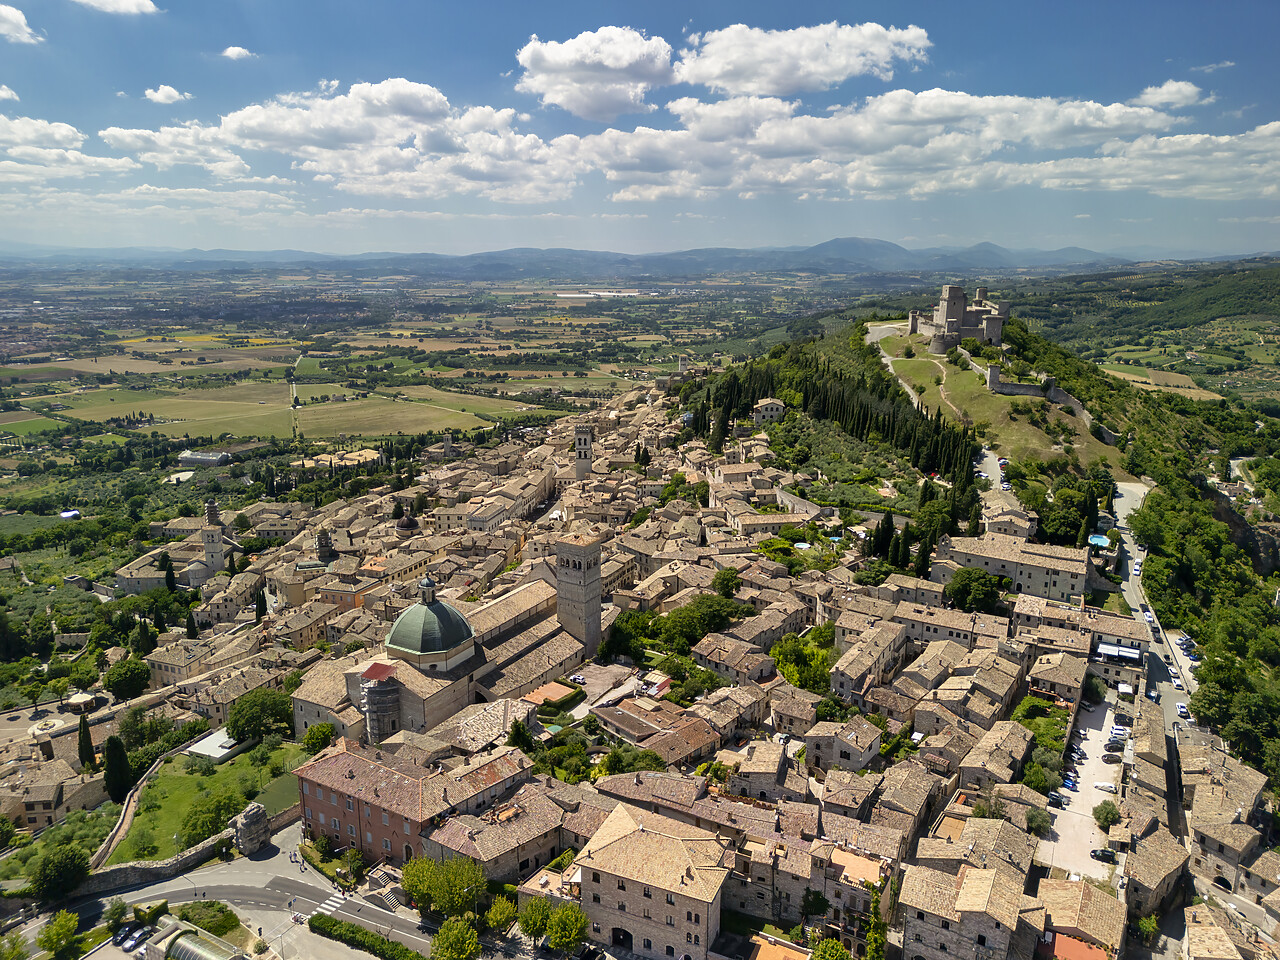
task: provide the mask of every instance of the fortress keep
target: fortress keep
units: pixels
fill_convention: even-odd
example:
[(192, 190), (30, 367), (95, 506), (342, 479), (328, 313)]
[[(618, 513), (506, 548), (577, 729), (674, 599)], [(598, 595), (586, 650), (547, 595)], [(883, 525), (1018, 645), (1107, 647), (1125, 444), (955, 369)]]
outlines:
[(912, 310), (909, 315), (909, 333), (920, 333), (930, 336), (929, 351), (936, 354), (942, 354), (959, 345), (963, 339), (972, 337), (986, 344), (998, 347), (1002, 345), (1002, 327), (1009, 314), (1009, 301), (992, 302), (987, 300), (987, 287), (977, 287), (974, 302), (968, 303), (963, 287), (956, 285), (944, 285), (940, 299), (931, 316), (921, 311)]

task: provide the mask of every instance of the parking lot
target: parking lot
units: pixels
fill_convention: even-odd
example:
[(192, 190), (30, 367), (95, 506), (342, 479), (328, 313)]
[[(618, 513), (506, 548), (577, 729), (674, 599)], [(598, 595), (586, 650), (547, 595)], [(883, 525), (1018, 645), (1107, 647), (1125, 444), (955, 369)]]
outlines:
[[(1073, 734), (1071, 742), (1079, 745), (1087, 756), (1083, 762), (1073, 764), (1078, 772), (1078, 788), (1075, 792), (1062, 787), (1061, 792), (1065, 802), (1064, 808), (1049, 810), (1053, 818), (1053, 833), (1040, 843), (1038, 857), (1044, 863), (1061, 868), (1072, 874), (1104, 879), (1111, 877), (1112, 865), (1091, 859), (1090, 850), (1106, 846), (1106, 836), (1097, 828), (1092, 815), (1093, 807), (1106, 799), (1118, 800), (1117, 796), (1096, 788), (1097, 782), (1119, 783), (1122, 765), (1105, 763), (1102, 758), (1110, 729), (1115, 722), (1115, 705), (1108, 701), (1089, 712), (1082, 706), (1077, 714), (1075, 730), (1085, 733), (1083, 740)], [(1124, 704), (1130, 711), (1133, 705)]]

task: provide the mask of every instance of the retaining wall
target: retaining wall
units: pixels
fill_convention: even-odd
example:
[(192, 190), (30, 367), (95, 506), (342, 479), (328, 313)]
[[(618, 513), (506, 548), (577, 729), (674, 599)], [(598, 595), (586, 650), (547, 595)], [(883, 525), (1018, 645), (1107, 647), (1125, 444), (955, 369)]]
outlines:
[(1027, 384), (1002, 382), (999, 367), (993, 364), (986, 372), (988, 388), (995, 394), (1006, 395), (1035, 396), (1067, 408), (1077, 417), (1083, 421), (1094, 436), (1111, 446), (1115, 446), (1119, 439), (1118, 435), (1096, 421), (1080, 401), (1056, 385), (1055, 378), (1041, 375), (1041, 382), (1037, 384)]
[(221, 847), (234, 845), (235, 830), (230, 828), (166, 860), (154, 861), (137, 861), (115, 865), (91, 874), (75, 891), (77, 896), (101, 895), (118, 890), (165, 880), (189, 871), (214, 856)]

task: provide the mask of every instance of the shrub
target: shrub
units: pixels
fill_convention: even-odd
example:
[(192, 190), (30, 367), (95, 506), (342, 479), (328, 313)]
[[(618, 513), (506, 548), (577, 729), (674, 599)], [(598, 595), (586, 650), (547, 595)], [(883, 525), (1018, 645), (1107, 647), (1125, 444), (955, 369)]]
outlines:
[(179, 919), (195, 925), (218, 937), (224, 937), (239, 927), (240, 919), (226, 904), (215, 900), (203, 900), (184, 905), (179, 912)]
[(308, 926), (311, 931), (327, 938), (364, 951), (383, 960), (428, 960), (425, 956), (400, 943), (390, 940), (356, 924), (340, 920), (321, 914), (316, 914), (309, 919)]

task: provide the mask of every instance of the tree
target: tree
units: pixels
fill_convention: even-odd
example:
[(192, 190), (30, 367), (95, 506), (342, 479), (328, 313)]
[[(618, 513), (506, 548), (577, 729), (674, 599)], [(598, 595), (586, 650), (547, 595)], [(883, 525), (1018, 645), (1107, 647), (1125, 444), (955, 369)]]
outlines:
[(29, 867), (30, 883), (33, 891), (39, 899), (46, 900), (61, 898), (72, 892), (89, 874), (89, 854), (80, 847), (68, 846), (53, 847), (34, 859), (34, 868)]
[(239, 742), (248, 739), (261, 739), (276, 731), (285, 731), (292, 735), (292, 702), (290, 697), (282, 691), (263, 688), (258, 688), (243, 695), (232, 705), (225, 725), (228, 735)]
[(867, 951), (865, 955), (866, 960), (885, 960), (885, 950), (887, 939), (887, 923), (882, 916), (880, 907), (881, 893), (879, 888), (866, 883), (871, 889), (870, 920), (867, 930)]
[(435, 909), (447, 916), (454, 917), (474, 909), (479, 893), (487, 889), (487, 883), (480, 865), (473, 859), (463, 856), (455, 856), (440, 862), (429, 880), (430, 899)]
[(109, 669), (103, 678), (103, 686), (118, 700), (127, 700), (135, 698), (145, 691), (150, 682), (150, 670), (146, 663), (136, 659), (128, 658), (118, 662)]
[(944, 590), (944, 596), (957, 607), (966, 612), (993, 612), (999, 599), (999, 580), (981, 568), (971, 567), (963, 567), (955, 572)]
[(473, 960), (480, 955), (480, 942), (476, 933), (470, 924), (460, 917), (450, 917), (441, 926), (438, 932), (432, 937), (430, 959), (435, 960)]
[(1138, 923), (1138, 927), (1146, 943), (1150, 943), (1155, 936), (1159, 931), (1159, 922), (1157, 917), (1153, 914), (1149, 914), (1139, 918)]
[(741, 585), (742, 581), (737, 568), (731, 566), (718, 571), (713, 577), (711, 585), (717, 594), (726, 599), (732, 599)]
[(129, 912), (127, 904), (119, 897), (115, 897), (108, 903), (103, 912), (102, 918), (109, 931), (113, 933), (120, 928)]
[(842, 946), (838, 939), (832, 937), (821, 940), (813, 951), (812, 960), (851, 960), (850, 952)]
[(1114, 801), (1105, 800), (1094, 807), (1092, 813), (1099, 828), (1105, 832), (1120, 821), (1121, 817), (1120, 812)]
[(50, 680), (47, 684), (45, 689), (47, 694), (57, 697), (60, 704), (63, 702), (70, 686), (70, 682), (69, 678), (64, 676)]
[(194, 639), (198, 638), (199, 630), (194, 614), (189, 611), (186, 620), (185, 631), (187, 639)]
[(828, 899), (819, 891), (806, 887), (802, 896), (801, 905), (801, 912), (802, 922), (810, 916), (821, 916), (825, 917), (830, 907)]
[(82, 714), (79, 721), (78, 740), (78, 757), (83, 768), (91, 770), (94, 765), (96, 757), (89, 725), (87, 714)]
[(527, 754), (532, 754), (535, 748), (533, 739), (523, 721), (517, 719), (512, 722), (506, 745), (516, 747)]
[(519, 925), (522, 932), (534, 942), (540, 941), (546, 933), (551, 914), (551, 910), (548, 901), (540, 896), (529, 900), (519, 914)]
[(308, 754), (315, 754), (331, 744), (335, 733), (333, 725), (329, 723), (320, 723), (312, 726), (308, 729), (303, 741), (304, 748)]
[[(415, 858), (406, 862), (402, 869), (401, 885), (421, 914), (424, 918), (431, 909), (431, 896), (430, 887), (431, 879), (438, 867), (437, 862), (426, 858)], [(318, 851), (318, 840), (324, 838), (323, 833), (317, 840)]]
[(267, 605), (265, 592), (261, 590), (257, 592), (255, 599), (255, 622), (261, 622), (267, 611)]
[(105, 740), (103, 751), (104, 771), (104, 786), (112, 802), (121, 803), (133, 785), (132, 771), (127, 752), (123, 742), (118, 736), (112, 735)]
[(517, 917), (517, 909), (514, 902), (506, 897), (498, 897), (493, 902), (485, 916), (486, 925), (492, 930), (504, 935), (508, 929)]
[(81, 691), (87, 691), (99, 681), (100, 673), (86, 657), (75, 664), (69, 676), (72, 686)]
[(197, 798), (188, 811), (180, 828), (179, 833), (182, 849), (187, 849), (217, 834), (226, 829), (230, 820), (244, 809), (246, 801), (243, 795), (233, 790), (225, 790), (213, 796), (203, 795)]
[(79, 916), (67, 910), (60, 910), (44, 927), (36, 938), (36, 945), (56, 958), (67, 955), (76, 941), (76, 934), (79, 923)]
[(38, 682), (34, 682), (21, 687), (21, 692), (24, 697), (31, 702), (33, 709), (37, 706), (40, 698), (44, 692), (44, 685)]
[(1046, 811), (1032, 806), (1027, 812), (1026, 819), (1027, 829), (1038, 837), (1044, 837), (1048, 835), (1052, 826), (1052, 821), (1050, 816)]
[(1106, 698), (1106, 684), (1100, 677), (1091, 673), (1086, 676), (1082, 692), (1085, 701), (1092, 704), (1102, 703)]
[(566, 956), (578, 948), (585, 940), (588, 918), (581, 908), (575, 904), (567, 903), (558, 907), (550, 916), (547, 927), (548, 942), (552, 949), (559, 950)]
[(30, 956), (30, 947), (20, 931), (14, 931), (0, 941), (0, 960), (27, 960)]

